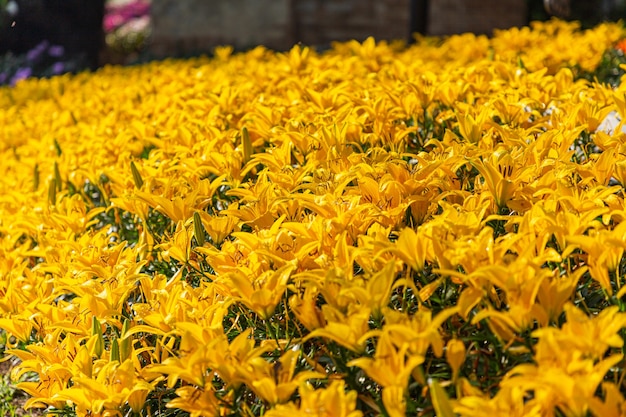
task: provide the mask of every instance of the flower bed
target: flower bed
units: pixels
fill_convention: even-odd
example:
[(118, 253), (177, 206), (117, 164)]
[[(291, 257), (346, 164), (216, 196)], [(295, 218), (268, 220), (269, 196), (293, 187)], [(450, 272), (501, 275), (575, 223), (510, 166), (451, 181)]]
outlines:
[(27, 405), (70, 415), (111, 416), (316, 415), (323, 416), (418, 415), (617, 415), (626, 405), (623, 395), (624, 274), (626, 153), (620, 118), (626, 116), (625, 87), (587, 81), (624, 34), (622, 26), (611, 24), (580, 32), (574, 24), (556, 21), (496, 33), (493, 39), (465, 34), (444, 40), (423, 39), (412, 47), (368, 41), (338, 44), (322, 55), (300, 45), (283, 54), (259, 48), (233, 56), (231, 48), (217, 48), (215, 58), (157, 62), (129, 68), (107, 67), (95, 73), (20, 81), (15, 88), (0, 88), (0, 252), (0, 328), (6, 332), (6, 353), (21, 358), (14, 379), (29, 371), (39, 376), (18, 385), (32, 397)]

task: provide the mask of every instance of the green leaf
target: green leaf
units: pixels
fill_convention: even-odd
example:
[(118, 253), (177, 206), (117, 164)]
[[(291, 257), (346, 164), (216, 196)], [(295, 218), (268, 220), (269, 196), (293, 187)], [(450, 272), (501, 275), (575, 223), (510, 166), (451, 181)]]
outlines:
[(130, 166), (133, 178), (136, 188), (140, 189), (143, 185), (143, 180), (139, 171), (135, 165), (133, 161), (130, 161)]
[(39, 168), (38, 164), (35, 164), (33, 172), (33, 177), (34, 175), (33, 182), (33, 190), (35, 191), (38, 189), (40, 180), (40, 175)]
[(94, 352), (91, 353), (95, 354), (99, 359), (102, 354), (104, 350), (104, 340), (100, 323), (96, 316), (92, 316), (92, 336), (97, 336), (96, 342), (94, 346)]
[(57, 156), (61, 156), (62, 152), (62, 150), (56, 138), (54, 140), (54, 144), (56, 152), (57, 152)]
[(61, 191), (62, 189), (62, 181), (60, 173), (57, 162), (55, 160), (54, 165), (54, 179), (56, 184), (57, 190), (57, 191)]
[(57, 187), (55, 179), (51, 179), (49, 183), (48, 192), (48, 196), (49, 204), (51, 205), (55, 205), (56, 203), (56, 197)]
[(205, 237), (204, 233), (205, 233), (202, 223), (200, 215), (198, 212), (194, 212), (193, 216), (193, 220), (194, 234), (198, 246), (203, 246), (205, 242)]
[(116, 339), (115, 339), (111, 342), (110, 359), (111, 362), (115, 361), (120, 362), (120, 356), (118, 340)]
[(250, 136), (249, 138), (249, 133), (246, 127), (242, 127), (242, 140), (243, 150), (244, 160), (244, 164), (246, 163), (250, 160), (252, 153), (252, 146)]

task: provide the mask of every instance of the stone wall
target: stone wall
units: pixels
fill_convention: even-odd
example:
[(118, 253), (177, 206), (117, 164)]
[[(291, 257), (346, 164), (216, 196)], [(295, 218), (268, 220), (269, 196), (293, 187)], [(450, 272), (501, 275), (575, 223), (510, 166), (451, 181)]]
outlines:
[(326, 45), (335, 40), (339, 41), (352, 39), (363, 40), (372, 35), (377, 39), (408, 39), (410, 30), (410, 0), (294, 0), (295, 36), (297, 41), (310, 45)]
[[(411, 0), (153, 0), (153, 34), (151, 50), (158, 55), (173, 55), (193, 52), (210, 51), (214, 46), (228, 44), (241, 49), (260, 44), (279, 50), (288, 49), (298, 41), (308, 45), (325, 46), (335, 40), (339, 41), (352, 39), (363, 40), (371, 35), (378, 39), (411, 39), (410, 20)], [(493, 29), (524, 25), (527, 21), (527, 0), (431, 0), (428, 16), (428, 34), (442, 35), (469, 31), (479, 33), (491, 33)]]
[(158, 55), (199, 52), (206, 51), (217, 45), (233, 45), (243, 49), (258, 44), (278, 49), (289, 48), (293, 43), (291, 32), (290, 0), (152, 0), (152, 14), (153, 30), (151, 44), (151, 51)]
[(432, 35), (443, 35), (467, 32), (491, 35), (494, 29), (503, 29), (527, 24), (527, 18), (528, 10), (526, 0), (431, 0), (428, 21), (428, 33)]

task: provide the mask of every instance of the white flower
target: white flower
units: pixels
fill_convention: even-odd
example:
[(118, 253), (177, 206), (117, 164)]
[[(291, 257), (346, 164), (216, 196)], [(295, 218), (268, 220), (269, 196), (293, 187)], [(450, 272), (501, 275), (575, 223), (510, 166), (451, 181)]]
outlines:
[(8, 14), (12, 16), (16, 16), (17, 15), (19, 11), (19, 7), (16, 1), (12, 0), (6, 4), (5, 9)]

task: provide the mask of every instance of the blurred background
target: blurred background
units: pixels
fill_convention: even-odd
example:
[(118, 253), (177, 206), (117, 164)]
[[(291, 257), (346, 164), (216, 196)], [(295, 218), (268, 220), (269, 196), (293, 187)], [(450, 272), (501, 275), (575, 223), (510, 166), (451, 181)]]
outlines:
[[(108, 64), (128, 64), (166, 57), (182, 57), (211, 52), (216, 45), (230, 44), (240, 51), (260, 44), (278, 50), (284, 50), (299, 42), (321, 48), (328, 47), (331, 42), (353, 39), (362, 40), (372, 35), (379, 40), (401, 39), (410, 42), (414, 34), (441, 35), (469, 32), (489, 35), (495, 29), (527, 25), (531, 20), (548, 20), (541, 0), (0, 0), (0, 84), (14, 84), (21, 79), (31, 76), (46, 76), (95, 68)], [(580, 21), (583, 27), (589, 27), (606, 20), (619, 20), (626, 16), (626, 0), (572, 0), (572, 12), (568, 19)]]

